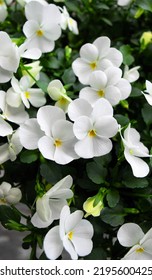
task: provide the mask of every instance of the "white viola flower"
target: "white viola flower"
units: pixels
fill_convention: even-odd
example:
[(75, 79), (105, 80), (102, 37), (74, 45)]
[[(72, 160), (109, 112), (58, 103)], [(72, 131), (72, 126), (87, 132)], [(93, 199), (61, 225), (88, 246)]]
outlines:
[(46, 255), (49, 259), (57, 259), (61, 254), (64, 248), (69, 254), (70, 254), (71, 258), (75, 260), (78, 259), (78, 256), (82, 257), (87, 255), (91, 253), (93, 246), (92, 238), (93, 234), (93, 228), (90, 222), (84, 219), (83, 218), (83, 211), (79, 210), (76, 211), (72, 213), (70, 213), (70, 209), (68, 206), (64, 206), (61, 212), (60, 217), (60, 221), (59, 226), (56, 226), (49, 230), (44, 239), (44, 251)]
[(15, 187), (12, 187), (9, 183), (4, 181), (0, 186), (0, 205), (3, 204), (14, 204), (18, 203), (21, 199), (22, 198), (22, 194), (19, 188)]
[(63, 85), (60, 80), (56, 80), (58, 79), (51, 81), (48, 86), (47, 89), (49, 95), (55, 102), (56, 100), (55, 106), (57, 106), (64, 110), (66, 112), (67, 112), (68, 106), (72, 100), (67, 96), (66, 91)]
[(152, 83), (150, 81), (146, 80), (146, 90), (143, 92), (142, 92), (144, 95), (146, 99), (150, 106), (151, 105), (152, 107)]
[[(42, 70), (42, 66), (40, 66), (40, 61), (34, 61), (34, 62), (26, 64), (24, 64), (24, 69), (22, 69), (22, 75), (24, 76), (28, 76), (30, 80), (30, 85), (31, 87), (35, 84), (35, 80), (38, 81), (40, 77), (40, 71)], [(27, 68), (28, 72), (26, 70)], [(32, 74), (32, 78), (31, 76)]]
[(121, 69), (111, 66), (113, 67), (108, 67), (104, 72), (100, 70), (92, 72), (89, 79), (89, 83), (90, 87), (86, 87), (82, 89), (81, 90), (79, 96), (79, 97), (84, 99), (88, 101), (93, 107), (95, 103), (99, 99), (103, 98), (107, 99), (111, 104), (113, 106), (119, 103), (120, 100), (124, 100), (125, 99), (130, 95), (131, 91), (131, 86), (129, 82), (121, 77), (122, 73)]
[(141, 67), (139, 66), (134, 67), (130, 69), (129, 69), (128, 65), (125, 65), (124, 71), (123, 78), (127, 80), (131, 83), (134, 82), (139, 79), (139, 74), (138, 69)]
[(1, 0), (0, 3), (0, 22), (4, 22), (7, 17), (8, 13), (7, 8), (7, 4), (6, 6), (5, 1)]
[(41, 137), (38, 142), (38, 147), (44, 158), (51, 160), (54, 160), (56, 163), (61, 164), (66, 164), (78, 158), (78, 157), (74, 150), (74, 146), (76, 142), (76, 140), (75, 136), (73, 132), (73, 124), (65, 119), (65, 114), (63, 110), (57, 107), (48, 105), (48, 106), (41, 107), (38, 111), (37, 115), (37, 119), (40, 126), (41, 130), (45, 132), (45, 136)]
[(12, 123), (20, 124), (24, 122), (28, 117), (28, 115), (26, 111), (25, 113), (24, 106), (19, 106), (19, 108), (14, 108), (7, 105), (6, 100), (6, 92), (2, 91), (0, 91), (0, 108), (1, 112), (0, 117), (0, 136), (4, 136), (11, 135), (13, 132), (13, 130), (11, 126), (7, 121), (14, 122)]
[(134, 176), (140, 178), (147, 176), (149, 172), (149, 167), (147, 163), (142, 159), (140, 158), (145, 157), (151, 157), (147, 148), (141, 141), (140, 143), (140, 135), (136, 129), (132, 128), (131, 127), (130, 123), (126, 129), (125, 129), (123, 137), (120, 131), (120, 134), (123, 142), (124, 148), (124, 154), (125, 158), (130, 165), (132, 169), (133, 173)]
[(79, 35), (78, 25), (77, 27), (77, 22), (72, 18), (70, 16), (65, 6), (62, 8), (64, 9), (60, 8), (60, 9), (62, 12), (61, 16), (61, 20), (60, 24), (62, 29), (65, 30), (67, 29), (67, 26), (71, 32), (77, 35), (78, 33)]
[(0, 31), (0, 39), (1, 43), (0, 54), (0, 83), (5, 83), (9, 81), (12, 77), (14, 72), (15, 74), (17, 70), (19, 65), (20, 58), (18, 48), (11, 40), (9, 36), (6, 32)]
[(121, 245), (125, 247), (132, 247), (129, 251), (122, 259), (125, 260), (152, 260), (152, 227), (145, 235), (144, 233), (140, 227), (140, 226), (135, 223), (125, 223), (127, 224), (123, 224), (119, 229), (117, 235), (118, 240)]
[[(93, 108), (91, 106), (87, 101), (82, 99), (78, 99), (70, 103), (68, 111), (69, 117), (74, 121), (73, 130), (76, 137), (78, 141), (75, 145), (75, 150), (78, 155), (83, 158), (89, 158), (101, 156), (106, 154), (110, 152), (112, 148), (112, 142), (109, 138), (115, 136), (118, 130), (118, 125), (117, 121), (113, 118), (113, 109), (110, 103), (105, 99), (101, 99), (96, 102)], [(84, 109), (81, 111), (82, 107)]]
[(28, 50), (35, 48), (39, 48), (42, 53), (45, 53), (50, 52), (54, 49), (55, 43), (56, 40), (60, 37), (61, 33), (60, 20), (61, 22), (61, 14), (58, 7), (56, 5), (52, 4), (44, 5), (36, 1), (31, 1), (25, 5), (25, 15), (27, 19), (23, 27), (23, 31), (25, 35), (27, 38), (27, 43)]
[(100, 70), (104, 71), (106, 69), (111, 66), (114, 66), (119, 67), (123, 61), (123, 57), (120, 51), (115, 48), (111, 47), (110, 46), (111, 42), (109, 38), (105, 36), (103, 36), (98, 38), (91, 44), (92, 43), (87, 43), (81, 47), (80, 52), (80, 57), (75, 60), (72, 64), (72, 67), (75, 74), (78, 78), (81, 83), (86, 85), (90, 83), (89, 82), (90, 74), (96, 70)]
[(38, 198), (36, 202), (36, 212), (31, 219), (32, 224), (36, 227), (40, 228), (44, 228), (49, 226), (53, 221), (59, 219), (60, 217), (60, 213), (62, 209), (66, 204), (67, 206), (67, 199), (69, 199), (73, 197), (73, 193), (71, 189), (70, 189), (72, 185), (73, 181), (71, 176), (69, 175), (62, 179), (58, 182), (41, 197)]
[(35, 47), (28, 49), (28, 40), (25, 40), (24, 43), (19, 46), (19, 49), (18, 47), (20, 57), (30, 59), (36, 60), (40, 58), (42, 54), (41, 50), (37, 47)]
[(130, 4), (133, 0), (117, 0), (117, 4), (120, 6), (126, 6)]
[(7, 161), (9, 160), (14, 161), (16, 160), (17, 156), (21, 151), (23, 147), (20, 141), (19, 135), (19, 131), (18, 129), (11, 135), (7, 136), (8, 142), (9, 143), (2, 144), (0, 147), (0, 164), (2, 164)]
[(28, 76), (23, 76), (19, 81), (14, 77), (12, 78), (11, 83), (12, 87), (7, 91), (6, 101), (9, 106), (18, 108), (21, 104), (22, 102), (26, 108), (30, 108), (30, 104), (32, 104), (32, 106), (37, 107), (43, 106), (46, 102), (46, 99), (44, 93), (41, 89), (37, 88), (31, 88), (31, 82)]

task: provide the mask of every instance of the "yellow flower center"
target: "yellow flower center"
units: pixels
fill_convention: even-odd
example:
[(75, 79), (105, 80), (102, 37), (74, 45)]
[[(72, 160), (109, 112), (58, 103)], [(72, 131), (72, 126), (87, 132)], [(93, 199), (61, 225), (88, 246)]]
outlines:
[(96, 131), (95, 130), (91, 130), (88, 132), (88, 136), (91, 137), (95, 137), (96, 135)]
[(30, 93), (27, 91), (24, 93), (26, 98), (29, 99), (30, 97)]
[(95, 70), (97, 67), (97, 63), (96, 62), (92, 62), (89, 64), (92, 70)]
[(97, 93), (99, 97), (104, 97), (104, 95), (105, 95), (103, 90), (99, 90)]
[(134, 153), (132, 149), (130, 149), (129, 152), (132, 156)]
[(42, 35), (43, 37), (43, 31), (40, 29), (36, 31), (37, 36), (41, 37)]
[(0, 5), (3, 5), (4, 3), (4, 1), (2, 0), (0, 0)]
[(144, 248), (140, 247), (137, 249), (136, 248), (136, 253), (143, 253), (144, 252)]
[(0, 198), (0, 206), (2, 204), (6, 204), (6, 199), (4, 198)]
[(73, 236), (73, 231), (70, 231), (68, 234), (68, 239), (72, 240)]
[(54, 146), (59, 147), (62, 145), (62, 141), (60, 139), (56, 139), (54, 142)]

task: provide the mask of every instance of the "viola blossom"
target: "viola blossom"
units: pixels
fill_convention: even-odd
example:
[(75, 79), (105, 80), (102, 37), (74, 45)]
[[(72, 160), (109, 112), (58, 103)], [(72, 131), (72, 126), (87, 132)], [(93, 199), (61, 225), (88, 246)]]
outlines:
[(74, 150), (74, 146), (76, 142), (76, 140), (75, 136), (73, 132), (73, 124), (65, 119), (65, 114), (63, 110), (57, 107), (48, 105), (48, 106), (41, 107), (38, 111), (37, 115), (37, 119), (40, 126), (41, 130), (45, 132), (45, 136), (41, 137), (38, 142), (38, 147), (44, 158), (55, 161), (56, 163), (61, 164), (66, 164), (78, 158), (78, 157)]
[(122, 6), (126, 6), (130, 4), (132, 4), (130, 3), (134, 0), (117, 0), (117, 5)]
[(48, 86), (47, 89), (47, 91), (49, 95), (55, 102), (55, 106), (59, 107), (65, 111), (66, 112), (67, 112), (68, 106), (72, 100), (67, 96), (66, 91), (63, 85), (60, 80), (56, 80), (58, 79), (51, 81)]
[(0, 147), (0, 164), (2, 164), (7, 161), (9, 160), (14, 161), (16, 160), (17, 156), (21, 151), (23, 147), (21, 144), (19, 136), (19, 130), (17, 129), (16, 131), (11, 134), (13, 135), (8, 135), (7, 137), (8, 143), (2, 144)]
[(25, 112), (24, 106), (21, 104), (18, 108), (14, 108), (10, 106), (6, 103), (6, 92), (2, 91), (0, 91), (0, 108), (1, 112), (0, 117), (0, 136), (7, 136), (12, 134), (13, 132), (13, 130), (11, 126), (7, 121), (13, 122), (14, 123), (19, 124), (23, 123), (27, 118), (28, 120), (28, 114), (29, 113)]
[(92, 43), (87, 43), (81, 47), (80, 52), (80, 57), (73, 61), (72, 66), (73, 70), (75, 74), (78, 78), (81, 83), (85, 85), (89, 84), (89, 80), (90, 76), (91, 73), (97, 70), (101, 70), (103, 71), (109, 67), (112, 66), (119, 67), (123, 61), (123, 57), (121, 52), (115, 48), (111, 47), (110, 46), (111, 42), (109, 38), (105, 36), (103, 36), (98, 38), (91, 44)]
[(145, 235), (144, 233), (140, 227), (140, 226), (135, 223), (125, 223), (127, 224), (123, 224), (119, 229), (117, 235), (118, 240), (121, 245), (125, 247), (132, 247), (129, 251), (122, 259), (125, 260), (152, 260), (152, 227)]
[(11, 40), (9, 36), (6, 32), (0, 31), (0, 39), (1, 43), (0, 56), (0, 83), (5, 83), (9, 81), (12, 77), (14, 72), (15, 74), (17, 70), (19, 65), (20, 59), (18, 48)]
[(14, 77), (12, 78), (11, 83), (12, 87), (7, 91), (6, 101), (9, 106), (18, 108), (22, 103), (23, 103), (26, 108), (30, 108), (30, 104), (32, 104), (32, 106), (37, 107), (43, 106), (46, 102), (46, 99), (44, 93), (41, 89), (37, 88), (31, 88), (31, 82), (28, 76), (23, 76), (19, 81)]
[(99, 99), (103, 98), (107, 99), (111, 104), (113, 106), (118, 104), (120, 100), (122, 100), (127, 99), (131, 92), (131, 86), (129, 82), (125, 79), (121, 78), (122, 74), (122, 73), (121, 69), (111, 66), (113, 67), (108, 67), (104, 72), (100, 70), (96, 71), (95, 71), (90, 75), (89, 82), (90, 87), (86, 87), (82, 89), (81, 90), (79, 96), (79, 97), (84, 99), (88, 101), (93, 107), (95, 103)]
[(113, 118), (113, 109), (110, 103), (105, 99), (101, 99), (96, 102), (93, 108), (91, 106), (86, 100), (82, 99), (76, 99), (75, 101), (71, 102), (68, 108), (68, 114), (70, 118), (74, 121), (73, 130), (76, 137), (78, 141), (75, 145), (75, 150), (78, 155), (83, 158), (91, 158), (101, 156), (107, 154), (111, 151), (112, 147), (112, 142), (109, 138), (115, 136), (118, 130), (118, 125), (117, 121)]
[(146, 99), (150, 106), (151, 105), (152, 107), (152, 83), (150, 81), (146, 80), (146, 90), (143, 92), (142, 92), (144, 95)]
[(61, 14), (58, 7), (56, 5), (52, 4), (44, 5), (36, 1), (31, 1), (25, 5), (25, 15), (27, 19), (23, 27), (23, 31), (27, 39), (27, 46), (28, 50), (35, 48), (38, 48), (43, 53), (51, 52), (54, 49), (55, 45), (55, 41), (60, 37), (61, 33), (60, 20), (61, 22)]
[(82, 219), (83, 217), (83, 211), (79, 210), (76, 211), (72, 213), (70, 213), (70, 209), (68, 206), (64, 206), (61, 212), (59, 226), (56, 226), (49, 230), (44, 239), (43, 247), (44, 245), (44, 251), (48, 259), (57, 259), (62, 253), (63, 249), (65, 249), (70, 255), (72, 259), (77, 260), (79, 256), (82, 257), (87, 255), (91, 253), (93, 246), (92, 238), (93, 234), (93, 228), (90, 222), (84, 219)]
[(80, 34), (79, 33), (78, 26), (77, 27), (77, 22), (72, 18), (70, 16), (65, 6), (62, 8), (64, 9), (60, 8), (60, 9), (62, 13), (61, 16), (61, 20), (60, 24), (62, 29), (64, 30), (68, 29), (66, 28), (68, 27), (70, 31), (76, 35)]
[(141, 66), (132, 67), (134, 68), (129, 69), (128, 65), (125, 65), (124, 71), (123, 78), (127, 80), (131, 83), (134, 82), (139, 79), (139, 75), (140, 77), (138, 70), (140, 67)]
[(68, 175), (58, 182), (46, 192), (43, 196), (38, 198), (36, 202), (36, 211), (31, 220), (32, 223), (35, 227), (42, 228), (48, 227), (53, 221), (59, 219), (60, 217), (60, 213), (62, 209), (66, 204), (67, 206), (67, 199), (69, 199), (73, 197), (73, 193), (71, 189), (70, 189), (72, 185), (73, 181), (72, 176)]
[(19, 188), (15, 187), (12, 187), (9, 183), (4, 181), (0, 186), (0, 205), (6, 204), (10, 204), (10, 205), (18, 203), (21, 199), (22, 198), (22, 194)]
[(140, 143), (140, 135), (136, 129), (132, 128), (131, 127), (130, 123), (127, 128), (126, 128), (124, 132), (124, 136), (123, 137), (120, 130), (120, 134), (123, 142), (124, 148), (124, 154), (125, 158), (130, 165), (134, 176), (140, 178), (147, 176), (149, 172), (149, 167), (147, 163), (142, 159), (140, 158), (145, 157), (151, 157), (147, 148), (141, 141)]

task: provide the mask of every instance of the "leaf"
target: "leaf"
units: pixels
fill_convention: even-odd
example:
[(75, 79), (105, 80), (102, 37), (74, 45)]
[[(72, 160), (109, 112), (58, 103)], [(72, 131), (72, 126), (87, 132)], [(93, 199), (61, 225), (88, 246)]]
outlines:
[(129, 121), (128, 117), (125, 116), (120, 114), (118, 114), (114, 115), (114, 116), (117, 121), (122, 127), (128, 125), (130, 121)]
[(141, 112), (142, 112), (142, 116), (144, 120), (144, 122), (148, 125), (152, 124), (152, 110), (150, 105), (146, 103), (142, 109)]
[(101, 211), (101, 215), (100, 216), (102, 220), (103, 221), (108, 224), (110, 224), (110, 225), (115, 227), (116, 226), (122, 225), (124, 222), (124, 216), (126, 215), (123, 210), (123, 208), (119, 206), (120, 207), (115, 206), (117, 207), (111, 209), (107, 207), (106, 207)]
[(125, 182), (123, 179), (122, 183), (128, 188), (133, 188), (131, 189), (138, 188), (146, 188), (148, 185), (148, 180), (144, 178), (136, 178), (132, 176), (130, 177), (129, 175), (125, 180)]
[(94, 162), (89, 162), (91, 163), (87, 163), (86, 168), (88, 177), (95, 183), (98, 184), (104, 183), (105, 179), (106, 174), (107, 176), (107, 172), (106, 168), (105, 168), (102, 166), (100, 166)]
[(66, 84), (75, 83), (76, 79), (75, 75), (74, 74), (72, 69), (70, 68), (65, 70), (63, 76), (62, 74), (62, 79), (65, 85)]
[(19, 223), (20, 222), (20, 218), (21, 218), (18, 212), (14, 209), (9, 206), (5, 205), (0, 205), (0, 222), (5, 225), (7, 223), (11, 220), (15, 221)]
[(92, 252), (87, 256), (83, 259), (90, 260), (106, 260), (107, 258), (107, 254), (105, 250), (102, 249), (104, 248), (99, 247), (97, 248), (93, 248)]
[(120, 50), (123, 56), (123, 62), (124, 64), (129, 66), (130, 65), (134, 62), (134, 58), (131, 54), (131, 49), (129, 45), (124, 45), (120, 47)]
[(152, 12), (152, 1), (150, 0), (137, 0), (137, 3), (136, 4), (141, 8), (148, 11)]
[(22, 152), (20, 156), (20, 159), (22, 163), (30, 163), (34, 162), (38, 159), (39, 155), (38, 151), (37, 150), (35, 151), (25, 150), (27, 151)]
[(118, 203), (120, 198), (119, 193), (117, 190), (110, 190), (107, 195), (106, 198), (108, 202), (108, 204), (111, 208), (115, 207)]
[(61, 178), (62, 180), (62, 174), (59, 166), (54, 163), (44, 163), (40, 165), (40, 172), (41, 176), (45, 178), (47, 182), (53, 184), (57, 183)]

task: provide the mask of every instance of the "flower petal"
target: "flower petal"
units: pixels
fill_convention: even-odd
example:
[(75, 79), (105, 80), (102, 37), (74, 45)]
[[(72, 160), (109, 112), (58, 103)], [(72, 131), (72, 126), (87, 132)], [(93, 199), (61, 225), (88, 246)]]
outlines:
[(59, 226), (55, 226), (55, 227), (48, 231), (48, 232), (44, 238), (44, 242), (43, 244), (45, 253), (48, 258), (54, 260), (52, 259), (57, 259), (61, 254), (63, 250), (63, 245), (59, 235)]
[(91, 106), (86, 100), (78, 98), (79, 99), (76, 99), (69, 104), (68, 111), (69, 118), (73, 121), (75, 121), (78, 117), (83, 116), (90, 116), (91, 112), (92, 112), (92, 108)]
[(53, 220), (52, 217), (47, 221), (46, 222), (41, 220), (37, 213), (37, 212), (32, 216), (31, 221), (31, 223), (35, 226), (33, 227), (41, 228), (45, 228), (52, 224)]
[(119, 229), (117, 235), (118, 240), (121, 245), (126, 247), (130, 247), (140, 242), (140, 240), (144, 237), (144, 233), (141, 228), (137, 224), (133, 223), (124, 223)]
[(47, 136), (43, 136), (43, 137), (39, 139), (38, 143), (38, 147), (44, 158), (52, 160), (54, 160), (55, 147), (53, 138)]

